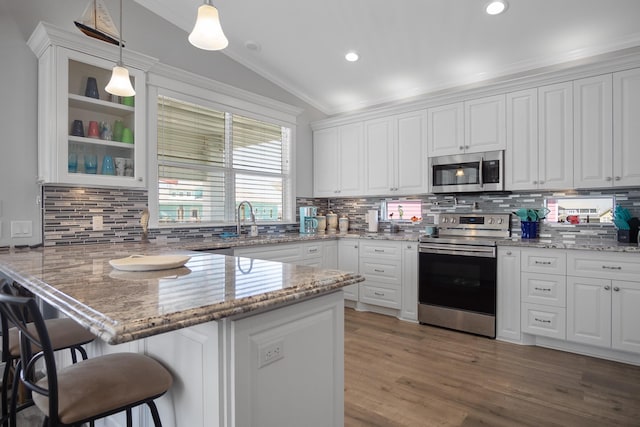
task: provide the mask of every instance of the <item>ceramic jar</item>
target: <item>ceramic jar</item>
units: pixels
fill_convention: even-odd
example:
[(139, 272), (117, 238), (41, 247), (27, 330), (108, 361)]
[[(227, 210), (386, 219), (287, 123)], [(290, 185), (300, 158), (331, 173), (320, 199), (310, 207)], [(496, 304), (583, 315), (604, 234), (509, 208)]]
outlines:
[(349, 220), (347, 216), (345, 215), (343, 215), (343, 216), (339, 218), (339, 229), (340, 233), (345, 234), (348, 232), (349, 224)]
[(316, 218), (318, 223), (317, 232), (322, 234), (323, 232), (324, 234), (327, 226), (326, 216), (322, 215), (318, 215)]
[(338, 224), (338, 215), (330, 211), (326, 216), (327, 222), (327, 228), (328, 232), (333, 233), (337, 232)]

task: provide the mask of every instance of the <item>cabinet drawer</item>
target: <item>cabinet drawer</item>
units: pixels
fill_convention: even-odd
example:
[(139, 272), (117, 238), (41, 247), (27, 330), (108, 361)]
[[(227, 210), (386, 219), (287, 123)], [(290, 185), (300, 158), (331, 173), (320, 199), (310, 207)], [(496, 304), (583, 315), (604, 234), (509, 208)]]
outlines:
[(323, 254), (323, 247), (322, 243), (316, 243), (314, 244), (305, 244), (301, 245), (301, 253), (302, 257), (306, 259), (315, 258), (322, 258)]
[(605, 254), (601, 252), (583, 251), (568, 251), (567, 267), (568, 271), (568, 275), (575, 276), (590, 277), (617, 280), (622, 280), (637, 281), (640, 276), (640, 254), (634, 253), (623, 253)]
[(548, 306), (535, 304), (524, 303), (522, 306), (522, 316), (521, 320), (522, 328), (522, 332), (537, 335), (566, 340), (566, 308)]
[(349, 285), (342, 288), (344, 297), (345, 300), (358, 301), (359, 297), (359, 284), (352, 284), (354, 285)]
[(390, 259), (401, 260), (401, 245), (396, 242), (364, 242), (360, 244), (360, 257), (374, 257), (380, 259)]
[(381, 306), (398, 309), (401, 307), (401, 297), (399, 289), (392, 289), (374, 286), (370, 284), (360, 284), (359, 297), (360, 302)]
[(264, 246), (260, 246), (234, 249), (234, 255), (236, 256), (283, 262), (295, 263), (300, 260), (300, 245), (266, 245)]
[(566, 252), (547, 249), (533, 250), (522, 250), (521, 261), (521, 270), (525, 272), (551, 274), (558, 274), (562, 275), (566, 274)]
[(395, 286), (399, 287), (401, 283), (401, 264), (398, 262), (381, 262), (376, 260), (374, 261), (370, 259), (361, 259), (359, 267), (360, 274), (364, 275), (367, 280), (374, 280), (383, 282)]
[(566, 307), (566, 276), (531, 273), (521, 273), (521, 297), (523, 302), (561, 307)]

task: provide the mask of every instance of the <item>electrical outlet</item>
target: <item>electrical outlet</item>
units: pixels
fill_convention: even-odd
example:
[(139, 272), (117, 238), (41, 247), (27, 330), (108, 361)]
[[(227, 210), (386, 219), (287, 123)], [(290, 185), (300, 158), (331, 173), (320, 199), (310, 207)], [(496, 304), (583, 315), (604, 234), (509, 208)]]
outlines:
[(284, 340), (279, 340), (281, 341), (274, 342), (264, 346), (259, 346), (259, 368), (263, 367), (283, 358), (284, 356)]
[(101, 231), (104, 229), (103, 222), (103, 216), (93, 216), (92, 221), (92, 227), (93, 231)]

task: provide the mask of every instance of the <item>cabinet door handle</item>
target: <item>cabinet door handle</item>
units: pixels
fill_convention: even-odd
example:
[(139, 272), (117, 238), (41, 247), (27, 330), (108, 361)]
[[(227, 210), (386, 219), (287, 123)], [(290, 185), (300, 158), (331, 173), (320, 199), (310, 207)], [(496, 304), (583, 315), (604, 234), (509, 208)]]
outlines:
[(412, 245), (407, 245), (407, 249), (412, 249)]
[(616, 176), (615, 179), (616, 181), (620, 181), (621, 179), (621, 177), (620, 176)]
[(615, 270), (622, 270), (622, 267), (620, 266), (610, 266), (604, 265), (603, 264), (602, 269)]
[(534, 179), (533, 184), (538, 184), (538, 182), (539, 181), (535, 180)]
[(612, 289), (616, 292), (619, 292), (620, 290), (620, 288), (619, 287), (615, 287)]
[(534, 289), (538, 291), (549, 292), (551, 291), (551, 288), (543, 288), (535, 287)]
[(551, 320), (540, 319), (538, 318), (534, 318), (535, 321), (541, 323), (551, 323)]
[(609, 291), (611, 289), (609, 285), (606, 285), (604, 288), (604, 290)]
[(357, 249), (358, 247), (358, 245), (354, 245), (354, 248)]
[(383, 253), (384, 253), (384, 249), (374, 249), (374, 252)]
[(607, 181), (612, 181), (612, 177), (607, 176), (605, 179)]
[(506, 254), (507, 255), (512, 255), (512, 252), (511, 251), (507, 251)]
[(374, 269), (374, 271), (379, 273), (383, 273), (386, 272), (382, 269)]
[(138, 177), (138, 181), (141, 182), (143, 182), (143, 178), (142, 177)]
[(381, 292), (378, 292), (374, 291), (374, 295), (377, 296), (385, 296), (385, 294)]
[(459, 150), (464, 150), (464, 146), (459, 146)]

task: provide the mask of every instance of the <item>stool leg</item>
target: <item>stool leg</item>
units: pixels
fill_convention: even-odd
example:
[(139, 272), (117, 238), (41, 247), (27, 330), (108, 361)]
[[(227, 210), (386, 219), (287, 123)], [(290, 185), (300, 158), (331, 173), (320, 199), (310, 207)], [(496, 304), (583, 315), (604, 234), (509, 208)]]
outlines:
[(10, 360), (5, 363), (3, 372), (2, 383), (2, 389), (1, 391), (2, 395), (1, 400), (2, 398), (2, 423), (3, 427), (8, 427), (9, 423), (8, 413), (8, 384), (9, 374), (11, 367), (11, 362)]
[(126, 411), (126, 415), (127, 427), (132, 427), (132, 413), (131, 408), (127, 408)]
[(158, 411), (156, 406), (154, 402), (152, 401), (148, 401), (147, 404), (149, 407), (151, 412), (155, 427), (162, 427), (162, 425)]
[(21, 362), (19, 359), (15, 366), (14, 374), (10, 404), (10, 410), (9, 414), (10, 420), (10, 427), (16, 427), (17, 398), (19, 384), (19, 380), (21, 368)]

